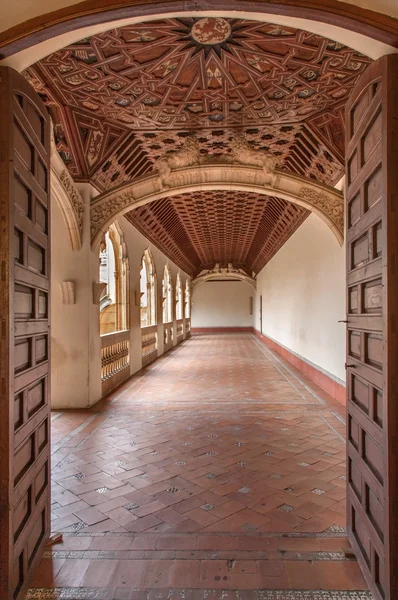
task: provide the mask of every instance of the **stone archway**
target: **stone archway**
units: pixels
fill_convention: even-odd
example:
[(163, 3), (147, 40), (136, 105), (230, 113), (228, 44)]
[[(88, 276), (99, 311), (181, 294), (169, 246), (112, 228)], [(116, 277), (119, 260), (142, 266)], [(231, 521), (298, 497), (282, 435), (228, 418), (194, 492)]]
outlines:
[(192, 291), (202, 284), (211, 281), (239, 281), (249, 284), (255, 291), (257, 286), (255, 276), (251, 277), (241, 269), (235, 268), (231, 264), (226, 267), (222, 267), (216, 264), (214, 268), (210, 270), (203, 271), (196, 277), (192, 281)]
[(209, 163), (205, 165), (196, 165), (173, 170), (167, 178), (167, 187), (163, 187), (161, 178), (156, 173), (138, 178), (111, 191), (97, 196), (91, 205), (91, 241), (93, 249), (111, 223), (119, 216), (133, 209), (161, 198), (207, 190), (225, 190), (251, 192), (277, 197), (301, 206), (318, 215), (330, 228), (342, 246), (344, 238), (344, 200), (342, 192), (330, 187), (319, 184), (313, 180), (280, 170), (275, 170), (272, 180), (261, 167), (232, 164)]
[[(86, 0), (77, 4), (65, 2), (63, 8), (41, 14), (33, 11), (32, 16), (23, 22), (15, 25), (0, 34), (1, 56), (5, 58), (52, 38), (75, 30), (107, 23), (112, 28), (112, 21), (136, 18), (151, 19), (159, 15), (194, 14), (196, 6), (181, 0), (162, 0), (151, 5), (141, 0)], [(393, 48), (398, 48), (398, 20), (392, 23), (392, 18), (384, 14), (357, 6), (352, 0), (345, 2), (338, 0), (270, 0), (256, 3), (254, 8), (253, 3), (246, 0), (231, 0), (228, 4), (221, 0), (213, 0), (209, 10), (195, 11), (203, 16), (215, 16), (221, 12), (226, 16), (228, 12), (245, 12), (251, 18), (261, 15), (284, 17), (305, 19), (310, 23), (319, 22), (362, 35)]]

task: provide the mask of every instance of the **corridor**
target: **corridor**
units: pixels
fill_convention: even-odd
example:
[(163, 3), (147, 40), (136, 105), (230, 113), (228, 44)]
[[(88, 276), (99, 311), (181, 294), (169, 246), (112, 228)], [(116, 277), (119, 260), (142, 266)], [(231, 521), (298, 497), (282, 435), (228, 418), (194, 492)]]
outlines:
[(371, 598), (345, 537), (345, 409), (251, 334), (196, 335), (139, 373), (90, 410), (54, 412), (52, 418), (52, 532), (63, 534), (63, 542), (48, 547), (27, 598), (123, 600), (151, 600), (167, 598), (190, 600), (232, 598), (236, 600), (367, 600)]

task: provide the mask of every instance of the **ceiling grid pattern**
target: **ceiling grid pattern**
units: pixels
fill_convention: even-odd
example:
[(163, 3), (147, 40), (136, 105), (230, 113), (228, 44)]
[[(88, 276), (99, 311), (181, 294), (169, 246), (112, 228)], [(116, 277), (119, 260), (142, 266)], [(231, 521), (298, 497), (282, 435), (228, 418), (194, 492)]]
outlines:
[(209, 191), (195, 193), (191, 195), (183, 194), (162, 199), (136, 209), (126, 215), (128, 220), (153, 242), (161, 245), (163, 251), (189, 274), (195, 277), (201, 270), (211, 268), (217, 263), (224, 265), (230, 263), (237, 267), (242, 268), (249, 274), (258, 273), (263, 267), (309, 214), (304, 208), (291, 204), (283, 200), (258, 194), (232, 191)]

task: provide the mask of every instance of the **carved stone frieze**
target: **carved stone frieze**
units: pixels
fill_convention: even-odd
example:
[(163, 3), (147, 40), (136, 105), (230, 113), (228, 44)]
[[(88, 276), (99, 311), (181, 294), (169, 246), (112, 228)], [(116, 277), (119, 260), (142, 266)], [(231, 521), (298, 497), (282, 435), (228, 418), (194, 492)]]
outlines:
[(342, 198), (332, 193), (327, 193), (316, 190), (314, 187), (303, 186), (300, 191), (298, 197), (319, 210), (331, 221), (333, 222), (338, 230), (342, 232), (344, 231), (344, 203)]
[(76, 216), (78, 229), (82, 240), (83, 238), (84, 212), (84, 202), (81, 196), (76, 188), (72, 178), (66, 169), (60, 174), (60, 180), (66, 192), (74, 210)]
[(124, 208), (133, 204), (134, 202), (134, 195), (131, 191), (118, 194), (113, 194), (111, 200), (106, 201), (98, 200), (91, 208), (90, 214), (91, 220), (91, 226), (90, 228), (92, 237), (97, 235), (104, 223), (110, 224)]
[(266, 177), (266, 181), (273, 186), (275, 184), (276, 178), (275, 170), (279, 161), (271, 152), (256, 149), (252, 144), (249, 144), (244, 135), (238, 132), (231, 140), (231, 155), (232, 162), (250, 166), (261, 167)]
[(74, 184), (73, 180), (69, 174), (65, 169), (59, 174), (59, 170), (52, 164), (51, 175), (51, 192), (53, 196), (57, 201), (60, 209), (69, 235), (71, 246), (74, 250), (80, 250), (82, 246), (84, 222), (84, 210), (85, 206), (84, 201)]
[(240, 281), (247, 283), (256, 289), (256, 280), (254, 276), (251, 276), (242, 269), (234, 266), (230, 263), (225, 266), (221, 266), (217, 262), (214, 267), (211, 269), (202, 270), (197, 277), (192, 280), (192, 289), (195, 289), (199, 284), (211, 281), (223, 280)]
[(170, 186), (170, 175), (172, 170), (184, 167), (198, 165), (201, 161), (199, 140), (192, 136), (190, 136), (185, 139), (185, 143), (181, 149), (167, 153), (155, 162), (154, 169), (158, 172), (161, 185), (162, 188)]

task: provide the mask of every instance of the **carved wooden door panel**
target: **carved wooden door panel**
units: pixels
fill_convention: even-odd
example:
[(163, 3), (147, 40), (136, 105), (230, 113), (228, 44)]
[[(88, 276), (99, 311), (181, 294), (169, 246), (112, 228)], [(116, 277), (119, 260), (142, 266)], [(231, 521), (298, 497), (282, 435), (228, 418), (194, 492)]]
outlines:
[(50, 425), (49, 392), (49, 181), (49, 119), (47, 111), (40, 99), (21, 75), (9, 68), (0, 67), (0, 258), (1, 262), (0, 307), (1, 330), (0, 339), (0, 383), (1, 387), (0, 426), (0, 597), (5, 600), (22, 599), (25, 595), (30, 575), (38, 561), (49, 534), (50, 501), (49, 472), (49, 445)]
[(369, 67), (352, 94), (347, 107), (346, 119), (347, 227), (347, 306), (348, 310), (347, 343), (348, 474), (347, 479), (348, 504), (347, 513), (349, 537), (368, 583), (377, 600), (394, 600), (398, 598), (398, 412), (397, 363), (398, 336), (398, 71), (398, 55), (392, 55), (379, 60)]

